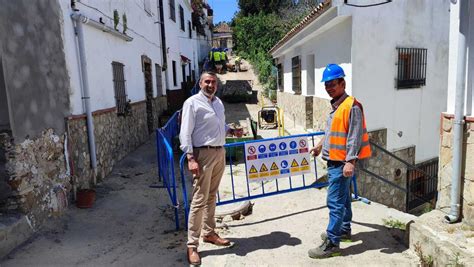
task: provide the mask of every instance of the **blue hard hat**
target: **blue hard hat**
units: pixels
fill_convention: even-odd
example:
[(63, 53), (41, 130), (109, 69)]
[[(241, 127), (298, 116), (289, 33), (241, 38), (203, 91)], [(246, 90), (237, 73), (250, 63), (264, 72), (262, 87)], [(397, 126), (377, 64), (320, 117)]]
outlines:
[(328, 64), (324, 70), (321, 82), (325, 82), (330, 81), (336, 79), (345, 77), (345, 75), (344, 71), (339, 65), (335, 64)]

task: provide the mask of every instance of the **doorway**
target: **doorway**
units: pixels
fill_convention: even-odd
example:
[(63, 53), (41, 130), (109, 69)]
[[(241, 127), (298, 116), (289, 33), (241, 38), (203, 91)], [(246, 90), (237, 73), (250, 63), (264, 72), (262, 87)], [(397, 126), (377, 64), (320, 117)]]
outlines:
[(146, 104), (147, 119), (148, 133), (150, 134), (153, 132), (154, 128), (153, 104), (153, 93), (152, 72), (152, 66), (151, 61), (148, 57), (144, 56), (142, 56), (143, 68), (145, 84)]

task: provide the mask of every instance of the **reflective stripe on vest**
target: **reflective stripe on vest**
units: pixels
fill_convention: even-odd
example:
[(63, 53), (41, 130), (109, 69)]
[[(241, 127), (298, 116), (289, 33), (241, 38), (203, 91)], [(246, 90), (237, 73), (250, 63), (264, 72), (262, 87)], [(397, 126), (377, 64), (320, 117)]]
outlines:
[(226, 53), (225, 52), (221, 52), (221, 60), (226, 60)]
[[(346, 152), (347, 136), (349, 125), (350, 112), (352, 107), (354, 104), (355, 98), (349, 95), (338, 108), (334, 114), (331, 125), (330, 130), (327, 137), (329, 138), (329, 159), (336, 161), (345, 161), (346, 157)], [(369, 140), (369, 138), (366, 127), (365, 117), (363, 117), (363, 131), (361, 147), (358, 155), (358, 159), (362, 159), (367, 158), (371, 156), (371, 150)]]
[(209, 61), (212, 61), (213, 59), (213, 53), (211, 50), (209, 53)]
[(213, 54), (214, 58), (214, 62), (215, 60), (216, 62), (221, 60), (221, 53), (219, 52), (214, 52), (214, 56)]

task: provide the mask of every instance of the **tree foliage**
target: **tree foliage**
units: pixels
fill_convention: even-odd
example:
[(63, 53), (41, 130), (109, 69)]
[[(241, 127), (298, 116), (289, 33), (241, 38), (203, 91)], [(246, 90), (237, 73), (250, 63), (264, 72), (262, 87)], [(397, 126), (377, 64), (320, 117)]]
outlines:
[(234, 51), (251, 62), (258, 74), (259, 79), (261, 83), (267, 83), (271, 74), (272, 59), (268, 52), (280, 39), (318, 4), (322, 0), (239, 0), (240, 11), (234, 17), (231, 24), (234, 35)]

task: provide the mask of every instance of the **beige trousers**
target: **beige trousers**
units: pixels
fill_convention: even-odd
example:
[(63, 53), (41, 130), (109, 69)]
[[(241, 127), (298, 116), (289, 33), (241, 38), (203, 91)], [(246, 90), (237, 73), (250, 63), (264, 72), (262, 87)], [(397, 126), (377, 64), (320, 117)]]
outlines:
[(216, 225), (215, 221), (216, 195), (221, 179), (225, 169), (225, 148), (194, 148), (194, 156), (199, 165), (199, 176), (195, 176), (193, 179), (193, 190), (188, 221), (188, 238), (187, 247), (198, 247), (201, 233), (205, 236), (213, 233)]

